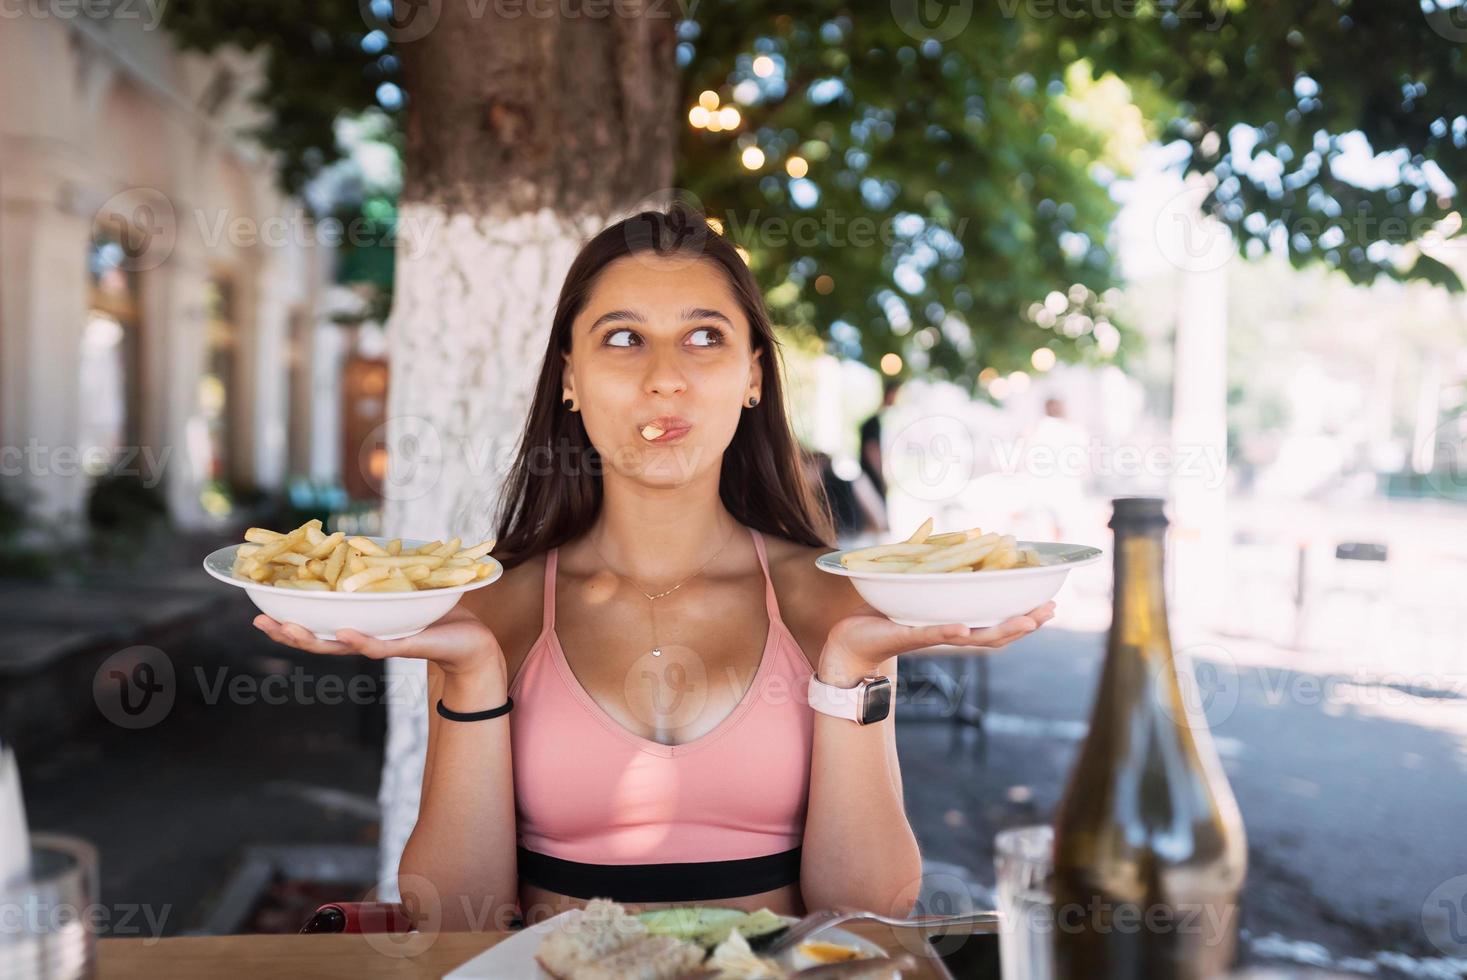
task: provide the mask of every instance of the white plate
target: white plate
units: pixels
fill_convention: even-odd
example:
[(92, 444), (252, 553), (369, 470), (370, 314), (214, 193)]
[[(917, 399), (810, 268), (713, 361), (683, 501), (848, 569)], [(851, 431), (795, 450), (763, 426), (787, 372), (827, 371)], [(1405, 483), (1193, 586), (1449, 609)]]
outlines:
[(916, 626), (962, 623), (970, 627), (987, 627), (1032, 610), (1052, 598), (1059, 590), (1071, 569), (1092, 563), (1103, 555), (1099, 549), (1077, 544), (1019, 541), (1017, 546), (1035, 550), (1044, 564), (1008, 569), (941, 573), (878, 572), (846, 569), (839, 561), (848, 551), (830, 552), (815, 559), (820, 570), (852, 579), (853, 586), (870, 605), (898, 624)]
[[(243, 589), (260, 610), (278, 621), (299, 623), (320, 639), (334, 640), (336, 629), (350, 628), (380, 639), (398, 639), (414, 635), (450, 611), (463, 593), (487, 586), (503, 575), (503, 566), (487, 554), (478, 563), (491, 565), (493, 570), (489, 576), (461, 586), (406, 592), (365, 592), (308, 591), (261, 584), (237, 577), (231, 571), (239, 544), (235, 544), (212, 552), (204, 559), (203, 566), (206, 572), (218, 580)], [(402, 539), (403, 549), (412, 549), (428, 542), (423, 540)], [(380, 537), (367, 537), (373, 542), (384, 545), (391, 539)]]
[[(538, 965), (533, 956), (547, 934), (559, 927), (561, 921), (569, 912), (563, 913), (541, 921), (518, 932), (446, 974), (443, 980), (552, 980), (551, 975)], [(853, 946), (869, 957), (885, 957), (889, 955), (880, 946), (862, 937), (836, 927), (818, 932), (811, 941), (827, 942)], [(814, 961), (799, 955), (797, 949), (788, 951), (775, 958), (777, 962), (793, 970), (815, 965)], [(781, 916), (787, 923), (799, 922), (797, 917)]]

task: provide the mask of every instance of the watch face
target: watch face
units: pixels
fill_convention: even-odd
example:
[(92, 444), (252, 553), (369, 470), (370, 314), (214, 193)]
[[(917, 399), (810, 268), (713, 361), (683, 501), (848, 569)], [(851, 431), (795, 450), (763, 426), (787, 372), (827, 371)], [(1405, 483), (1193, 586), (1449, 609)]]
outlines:
[(862, 703), (862, 711), (861, 724), (868, 724), (880, 721), (886, 718), (890, 710), (891, 704), (891, 679), (883, 676), (880, 680), (867, 686)]

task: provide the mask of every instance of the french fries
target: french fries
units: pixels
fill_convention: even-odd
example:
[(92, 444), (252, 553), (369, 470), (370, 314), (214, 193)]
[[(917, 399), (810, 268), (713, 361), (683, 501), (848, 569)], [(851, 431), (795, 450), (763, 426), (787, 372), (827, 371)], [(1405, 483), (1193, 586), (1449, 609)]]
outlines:
[(238, 548), (231, 573), (236, 577), (273, 586), (310, 591), (361, 592), (407, 592), (464, 585), (491, 576), (494, 564), (481, 560), (491, 552), (496, 540), (491, 539), (463, 548), (457, 536), (446, 542), (436, 540), (417, 547), (405, 546), (401, 539), (392, 539), (384, 546), (362, 536), (347, 537), (341, 530), (327, 535), (315, 518), (288, 533), (253, 526), (245, 532), (245, 542)]
[(841, 565), (852, 570), (918, 574), (991, 570), (1036, 566), (1042, 563), (1037, 552), (1029, 548), (1020, 548), (1014, 536), (983, 531), (978, 527), (932, 535), (934, 521), (930, 516), (906, 540), (853, 550), (841, 556)]

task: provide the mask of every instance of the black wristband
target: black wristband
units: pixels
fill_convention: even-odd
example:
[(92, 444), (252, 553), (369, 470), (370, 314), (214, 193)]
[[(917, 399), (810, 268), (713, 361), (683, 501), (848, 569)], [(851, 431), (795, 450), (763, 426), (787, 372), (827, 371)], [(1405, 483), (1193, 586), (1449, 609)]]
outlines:
[(513, 708), (513, 699), (508, 696), (505, 704), (495, 708), (473, 712), (458, 712), (446, 707), (440, 697), (437, 702), (436, 709), (438, 714), (443, 717), (455, 721), (472, 721), (492, 719), (508, 713)]

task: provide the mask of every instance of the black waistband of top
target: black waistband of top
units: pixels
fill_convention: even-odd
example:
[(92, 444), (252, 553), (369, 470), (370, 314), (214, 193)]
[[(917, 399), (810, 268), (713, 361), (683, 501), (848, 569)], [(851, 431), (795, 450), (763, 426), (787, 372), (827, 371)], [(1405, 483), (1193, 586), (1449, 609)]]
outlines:
[(574, 862), (518, 847), (518, 876), (530, 884), (568, 896), (585, 899), (601, 897), (624, 903), (647, 902), (687, 902), (748, 896), (799, 882), (802, 848), (752, 858), (721, 861), (614, 865)]

